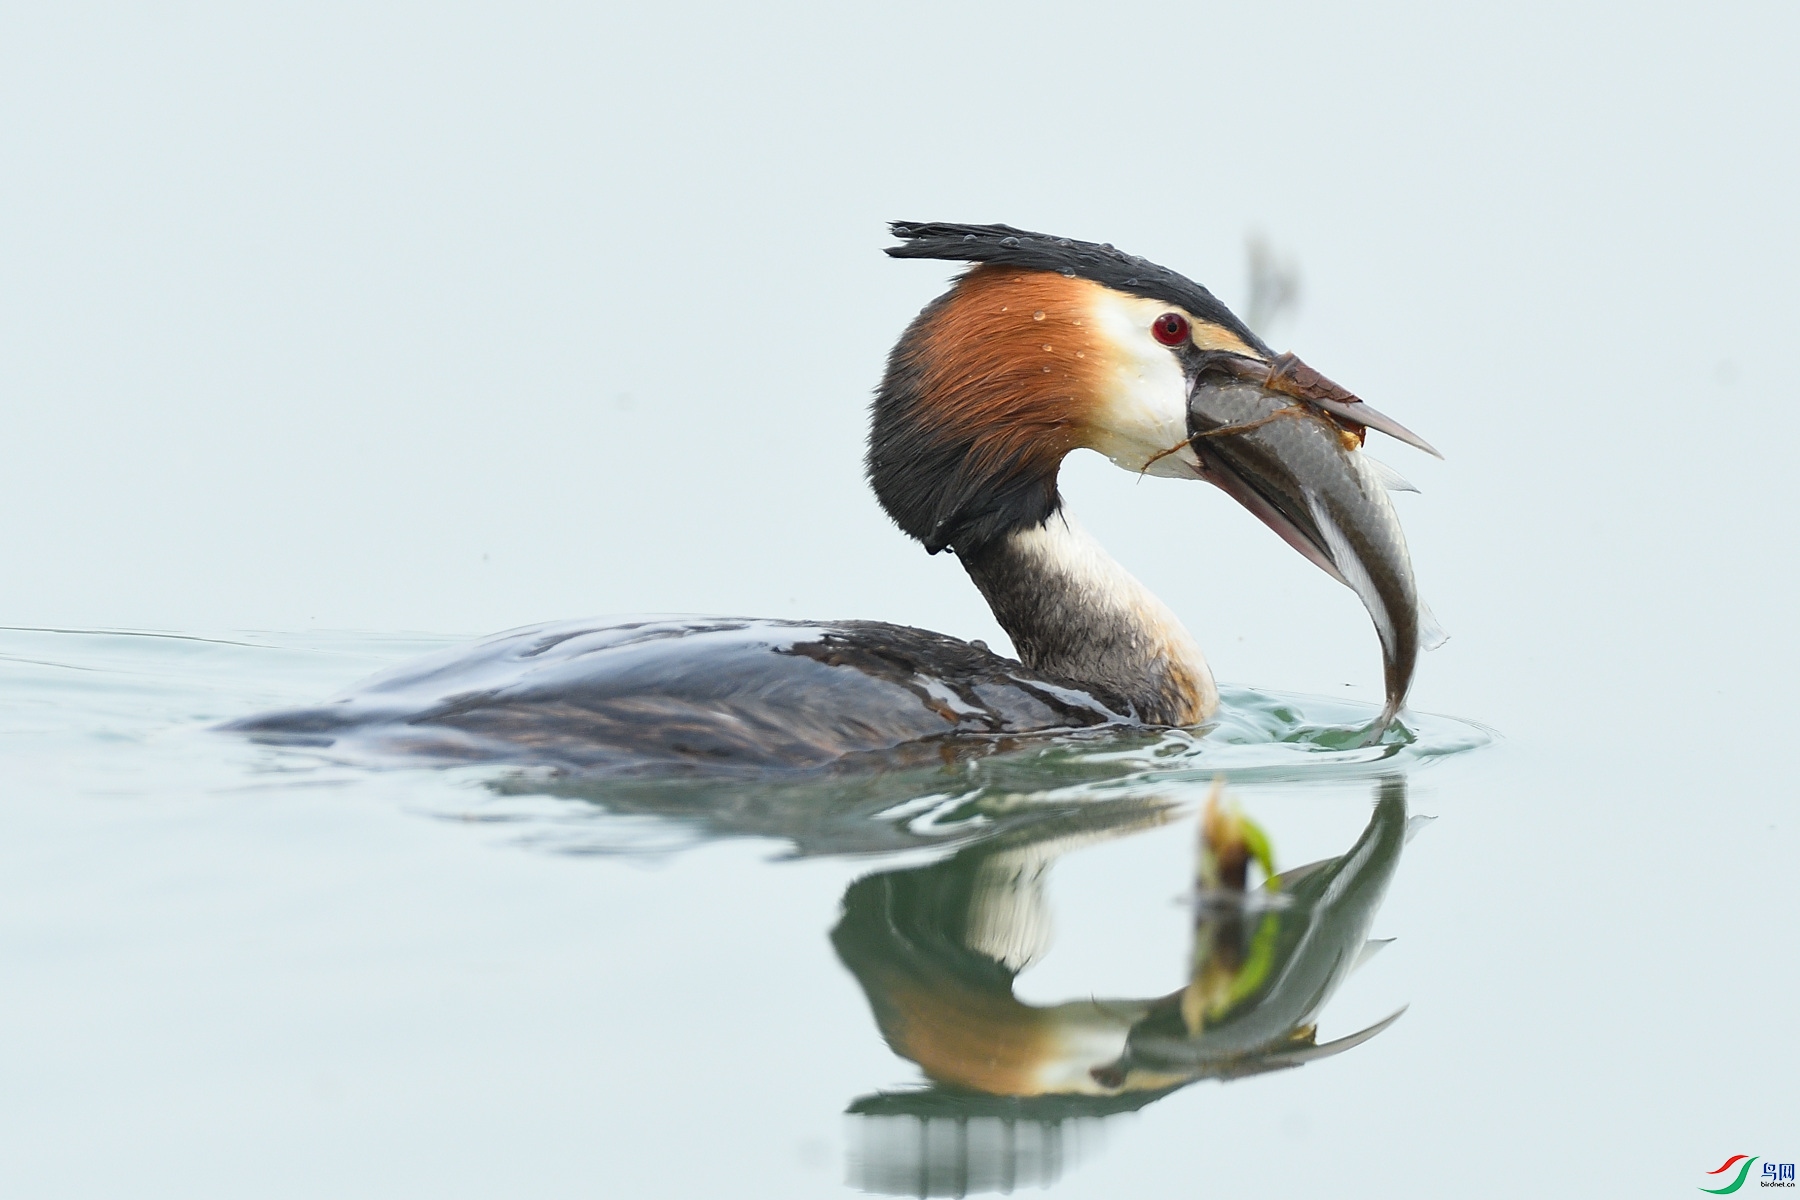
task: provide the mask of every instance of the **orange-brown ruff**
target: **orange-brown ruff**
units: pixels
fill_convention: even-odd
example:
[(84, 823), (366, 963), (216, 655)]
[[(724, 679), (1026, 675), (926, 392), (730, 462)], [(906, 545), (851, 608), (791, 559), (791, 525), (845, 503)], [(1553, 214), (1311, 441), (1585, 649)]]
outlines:
[(969, 471), (983, 475), (1014, 468), (1052, 472), (1067, 453), (1086, 444), (1086, 426), (1106, 361), (1090, 320), (1098, 285), (1082, 279), (999, 266), (979, 266), (965, 274), (943, 305), (926, 314), (918, 340), (922, 395), (931, 398), (917, 413), (925, 436), (969, 444)]

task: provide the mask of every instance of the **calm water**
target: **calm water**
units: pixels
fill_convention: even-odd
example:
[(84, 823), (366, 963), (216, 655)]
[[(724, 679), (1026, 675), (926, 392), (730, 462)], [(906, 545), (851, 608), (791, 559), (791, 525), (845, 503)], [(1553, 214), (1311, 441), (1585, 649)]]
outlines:
[[(447, 639), (366, 635), (184, 635), (11, 629), (0, 638), (0, 725), (12, 794), (0, 840), (6, 1173), (30, 1194), (235, 1195), (697, 1195), (974, 1194), (1053, 1184), (1063, 1196), (1150, 1194), (1196, 1178), (1228, 1191), (1377, 1193), (1467, 1155), (1482, 1155), (1480, 1193), (1538, 1172), (1486, 1156), (1511, 1137), (1571, 1156), (1634, 1112), (1626, 1080), (1685, 1070), (1717, 1000), (1667, 1022), (1672, 1001), (1709, 997), (1719, 957), (1683, 922), (1620, 921), (1621, 908), (1654, 911), (1680, 877), (1620, 871), (1590, 818), (1548, 819), (1508, 742), (1470, 722), (1420, 714), (1378, 746), (1356, 748), (1346, 732), (1371, 706), (1235, 690), (1210, 734), (1042, 746), (932, 771), (836, 781), (587, 790), (506, 770), (379, 769), (246, 745), (206, 726), (263, 706), (307, 700)], [(1196, 823), (1217, 780), (1225, 803), (1264, 834), (1272, 861), (1251, 868), (1248, 902), (1210, 877)], [(1719, 911), (1755, 924), (1755, 905), (1734, 901)]]
[[(961, 6), (14, 5), (0, 11), (0, 623), (0, 649), (0, 1197), (797, 1197), (1038, 1187), (1062, 1197), (1693, 1196), (1730, 1154), (1799, 1162), (1800, 719), (1794, 330), (1800, 327), (1799, 7), (1581, 3), (1531, 6), (1003, 6), (973, 23)], [(1305, 694), (1239, 691), (1209, 737), (1034, 747), (942, 771), (725, 789), (581, 789), (510, 772), (390, 769), (277, 753), (206, 731), (214, 721), (315, 700), (446, 639), (319, 629), (484, 631), (589, 613), (664, 611), (890, 620), (1005, 644), (961, 567), (900, 537), (860, 478), (866, 402), (894, 338), (948, 274), (882, 256), (886, 219), (996, 220), (1115, 244), (1187, 273), (1242, 310), (1246, 235), (1299, 264), (1300, 300), (1269, 336), (1443, 448), (1444, 463), (1370, 440), (1423, 493), (1398, 500), (1423, 592), (1453, 638), (1419, 667), (1413, 738), (1359, 751), (1341, 734), (1378, 700), (1376, 642), (1359, 603), (1220, 494), (1071, 455), (1061, 483), (1082, 521), (1192, 629), (1223, 681)], [(1284, 872), (1329, 864), (1251, 902), (1208, 875), (1196, 827), (1217, 776)], [(973, 1062), (958, 1027), (1007, 1052)]]

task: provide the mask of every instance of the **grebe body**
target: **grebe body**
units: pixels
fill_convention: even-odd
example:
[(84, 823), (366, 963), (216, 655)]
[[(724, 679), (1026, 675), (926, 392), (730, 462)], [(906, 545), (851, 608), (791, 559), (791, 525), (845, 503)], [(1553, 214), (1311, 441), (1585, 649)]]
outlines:
[(948, 636), (893, 624), (670, 617), (538, 625), (391, 670), (318, 707), (255, 716), (226, 726), (262, 741), (323, 747), (355, 742), (442, 760), (522, 761), (580, 772), (673, 767), (815, 767), (858, 754), (938, 739), (1043, 733), (1111, 726), (1196, 726), (1216, 711), (1219, 695), (1202, 652), (1175, 615), (1092, 540), (1064, 508), (1056, 480), (1070, 450), (1092, 448), (1128, 471), (1207, 481), (1225, 489), (1297, 549), (1357, 593), (1376, 621), (1387, 671), (1382, 728), (1400, 711), (1418, 650), (1420, 615), (1406, 545), (1386, 495), (1387, 477), (1360, 451), (1367, 427), (1430, 447), (1289, 355), (1276, 355), (1206, 290), (1169, 270), (1107, 247), (989, 225), (895, 225), (894, 257), (969, 261), (974, 264), (912, 322), (893, 351), (872, 409), (866, 470), (877, 499), (897, 525), (932, 553), (954, 552), (1014, 643), (1017, 661)]
[(552, 623), (510, 631), (385, 671), (317, 708), (274, 713), (235, 722), (230, 728), (279, 745), (327, 747), (349, 742), (359, 750), (452, 762), (511, 761), (586, 773), (634, 772), (672, 768), (815, 768), (849, 756), (947, 737), (989, 737), (1140, 723), (1126, 701), (1046, 677), (983, 646), (924, 630), (878, 622), (832, 622), (652, 616)]

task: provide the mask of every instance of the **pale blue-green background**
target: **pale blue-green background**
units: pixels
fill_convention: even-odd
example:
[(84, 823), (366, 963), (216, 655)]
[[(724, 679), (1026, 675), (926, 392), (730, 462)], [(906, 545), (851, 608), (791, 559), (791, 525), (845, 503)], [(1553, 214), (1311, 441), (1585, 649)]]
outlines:
[[(1244, 299), (1244, 238), (1259, 229), (1301, 264), (1303, 304), (1272, 338), (1442, 446), (1446, 463), (1376, 443), (1426, 494), (1400, 500), (1425, 593), (1454, 640), (1423, 662), (1413, 703), (1498, 727), (1500, 747), (1422, 774), (1414, 794), (1442, 819), (1409, 852), (1380, 926), (1399, 935), (1342, 1020), (1414, 1006), (1378, 1044), (1284, 1077), (1191, 1089), (1148, 1110), (1058, 1194), (1684, 1194), (1730, 1153), (1796, 1158), (1795, 562), (1800, 19), (1792, 5), (963, 6), (690, 6), (9, 6), (0, 16), (0, 622), (10, 626), (475, 633), (557, 616), (660, 610), (893, 619), (1004, 643), (953, 560), (927, 557), (888, 526), (859, 480), (862, 410), (896, 332), (947, 278), (944, 266), (884, 260), (886, 219), (992, 220), (1119, 244)], [(329, 692), (382, 658), (360, 643), (340, 659), (180, 661), (134, 706), (135, 649), (65, 696), (21, 663), (0, 684), (11, 798), (0, 804), (0, 1191), (26, 1196), (797, 1195), (838, 1189), (842, 1104), (905, 1078), (823, 938), (855, 862), (760, 867), (767, 845), (704, 846), (650, 866), (524, 850), (503, 827), (444, 825), (403, 779), (308, 789), (249, 786), (245, 750), (181, 731), (181, 722)], [(1216, 493), (1075, 458), (1065, 488), (1087, 524), (1188, 622), (1228, 681), (1370, 699), (1380, 681), (1374, 639), (1356, 601)], [(1120, 850), (1127, 887), (1070, 884), (1069, 930), (1154, 911), (1169, 971), (1181, 957), (1166, 925), (1186, 843), (1173, 835)], [(1292, 819), (1291, 844), (1353, 837), (1358, 808)], [(91, 651), (33, 637), (5, 652), (73, 668)]]

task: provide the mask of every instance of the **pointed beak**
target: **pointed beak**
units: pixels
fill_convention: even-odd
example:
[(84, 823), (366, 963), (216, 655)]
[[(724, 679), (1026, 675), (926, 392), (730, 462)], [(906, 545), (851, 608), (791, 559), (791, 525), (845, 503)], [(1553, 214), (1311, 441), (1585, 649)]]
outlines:
[(1386, 703), (1373, 732), (1384, 730), (1402, 708), (1416, 663), (1421, 633), (1420, 607), (1406, 542), (1380, 473), (1361, 452), (1367, 429), (1375, 429), (1437, 456), (1430, 444), (1288, 354), (1269, 362), (1225, 354), (1209, 355), (1193, 378), (1188, 405), (1189, 438), (1204, 478), (1223, 488), (1303, 555), (1358, 594), (1375, 623), (1383, 651)]

